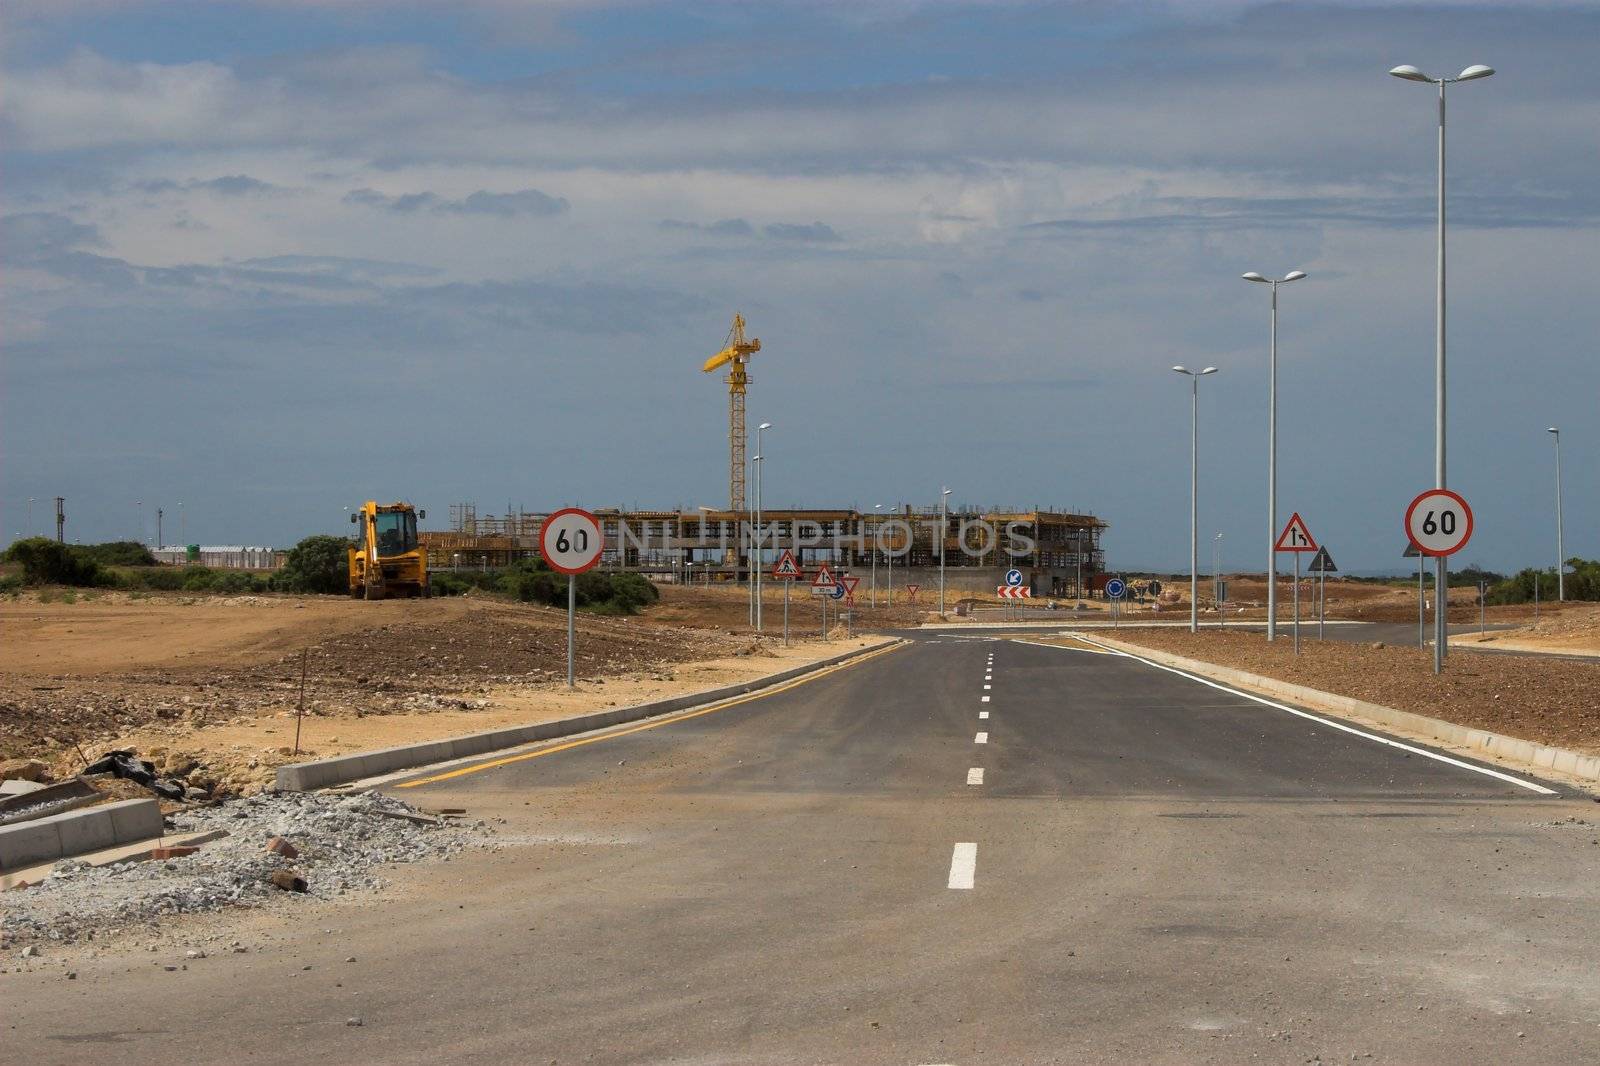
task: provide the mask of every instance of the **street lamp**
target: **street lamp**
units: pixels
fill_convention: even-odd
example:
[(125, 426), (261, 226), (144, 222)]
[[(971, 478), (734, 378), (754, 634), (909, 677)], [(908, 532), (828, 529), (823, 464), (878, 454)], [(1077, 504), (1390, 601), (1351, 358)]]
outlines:
[(942, 618), (945, 613), (945, 544), (947, 525), (947, 500), (952, 490), (946, 487), (941, 489), (940, 510), (940, 524), (938, 534), (938, 546), (940, 574), (940, 606), (939, 613)]
[(1269, 392), (1269, 497), (1268, 570), (1267, 641), (1274, 641), (1276, 633), (1277, 577), (1276, 565), (1277, 511), (1277, 478), (1276, 461), (1277, 439), (1276, 427), (1277, 373), (1277, 325), (1278, 285), (1303, 279), (1307, 276), (1304, 271), (1293, 270), (1280, 279), (1270, 279), (1253, 270), (1242, 275), (1243, 280), (1271, 285)]
[(754, 572), (754, 619), (757, 632), (761, 632), (763, 625), (761, 592), (762, 570), (763, 560), (759, 557), (765, 537), (761, 535), (762, 517), (762, 466), (764, 455), (762, 444), (762, 432), (773, 427), (771, 422), (763, 422), (757, 426), (757, 453), (753, 459), (755, 470), (754, 486), (755, 490), (755, 518), (753, 534), (755, 542), (752, 564)]
[(1564, 571), (1563, 514), (1561, 466), (1560, 432), (1558, 427), (1548, 427), (1547, 432), (1553, 435), (1555, 444), (1556, 466), (1556, 507), (1557, 529), (1557, 552), (1558, 602), (1564, 601)]
[(1197, 487), (1198, 409), (1198, 378), (1216, 373), (1218, 368), (1210, 366), (1196, 372), (1178, 364), (1172, 367), (1173, 371), (1186, 375), (1190, 379), (1192, 399), (1191, 460), (1191, 616), (1190, 627), (1192, 634), (1198, 631)]
[[(871, 558), (871, 606), (876, 609), (876, 558), (879, 546), (876, 533), (882, 526), (874, 526), (874, 536), (869, 541), (869, 547)], [(883, 506), (880, 502), (873, 507), (875, 514), (880, 514)]]
[[(1400, 79), (1438, 85), (1437, 187), (1436, 255), (1437, 259), (1436, 290), (1436, 488), (1446, 488), (1446, 232), (1445, 181), (1446, 111), (1445, 86), (1450, 83), (1480, 79), (1495, 74), (1493, 68), (1480, 64), (1466, 67), (1455, 77), (1427, 75), (1411, 64), (1391, 68), (1390, 74)], [(1434, 672), (1441, 673), (1448, 642), (1448, 601), (1447, 556), (1436, 556), (1436, 581), (1440, 607), (1435, 613)]]

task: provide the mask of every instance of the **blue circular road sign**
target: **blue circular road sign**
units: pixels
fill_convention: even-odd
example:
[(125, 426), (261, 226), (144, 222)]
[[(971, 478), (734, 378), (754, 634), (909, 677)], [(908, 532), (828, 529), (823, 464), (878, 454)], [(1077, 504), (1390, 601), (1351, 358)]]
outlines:
[(1119, 599), (1123, 597), (1126, 591), (1126, 585), (1120, 578), (1112, 578), (1106, 583), (1105, 590), (1107, 597), (1114, 599)]
[(1023, 580), (1023, 576), (1020, 570), (1014, 568), (1007, 571), (1005, 577), (1005, 581), (1008, 586), (1016, 587), (1021, 585)]

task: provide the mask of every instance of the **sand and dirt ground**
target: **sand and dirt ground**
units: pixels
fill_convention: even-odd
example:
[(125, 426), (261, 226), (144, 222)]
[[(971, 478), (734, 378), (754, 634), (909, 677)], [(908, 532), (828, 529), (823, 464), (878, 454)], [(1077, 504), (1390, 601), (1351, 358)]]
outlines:
[[(830, 655), (864, 641), (816, 640), (820, 626), (810, 597), (791, 605), (794, 646), (785, 649), (770, 628), (765, 640), (749, 632), (745, 594), (739, 589), (671, 590), (641, 617), (578, 616), (575, 691), (565, 687), (565, 612), (485, 597), (366, 603), (332, 597), (79, 595), (71, 602), (30, 593), (0, 605), (0, 758), (34, 757), (46, 760), (57, 775), (70, 774), (103, 751), (127, 747), (205, 791), (224, 795), (259, 790), (282, 763), (560, 717), (741, 682)], [(305, 716), (299, 716), (302, 662), (305, 669)], [(301, 752), (294, 753), (298, 718)]]
[(1444, 674), (1433, 675), (1431, 653), (1409, 646), (1304, 640), (1297, 656), (1289, 639), (1268, 643), (1260, 631), (1205, 629), (1194, 635), (1185, 629), (1124, 626), (1115, 634), (1119, 640), (1493, 732), (1588, 753), (1600, 753), (1600, 663), (1527, 656), (1491, 655), (1460, 650), (1450, 655)]

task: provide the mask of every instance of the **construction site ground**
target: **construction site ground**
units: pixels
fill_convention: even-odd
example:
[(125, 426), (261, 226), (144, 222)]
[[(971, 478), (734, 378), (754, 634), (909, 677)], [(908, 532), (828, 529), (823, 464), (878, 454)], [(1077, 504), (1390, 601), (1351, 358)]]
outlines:
[[(1181, 627), (1154, 628), (1123, 625), (1115, 635), (1119, 640), (1447, 721), (1590, 754), (1600, 753), (1600, 660), (1590, 662), (1535, 656), (1492, 655), (1461, 649), (1452, 653), (1441, 676), (1433, 674), (1432, 653), (1416, 647), (1314, 640), (1303, 634), (1298, 656), (1286, 632), (1269, 644), (1261, 630), (1229, 630), (1203, 626), (1198, 634)], [(1590, 635), (1600, 618), (1600, 608), (1585, 604), (1565, 623), (1577, 628), (1580, 615), (1587, 615)]]
[[(577, 616), (577, 689), (566, 689), (566, 611), (478, 596), (370, 603), (331, 597), (86, 594), (30, 593), (0, 604), (0, 760), (24, 757), (46, 760), (54, 777), (68, 776), (105, 750), (130, 748), (193, 787), (218, 795), (259, 792), (283, 763), (544, 720), (739, 683), (840, 652), (845, 642), (819, 640), (819, 614), (809, 596), (796, 596), (790, 624), (795, 646), (784, 648), (773, 629), (761, 640), (751, 632), (742, 588), (666, 589), (661, 602), (636, 617)], [(305, 666), (305, 716), (299, 717), (302, 659)], [(294, 753), (297, 717), (301, 728), (300, 752)]]

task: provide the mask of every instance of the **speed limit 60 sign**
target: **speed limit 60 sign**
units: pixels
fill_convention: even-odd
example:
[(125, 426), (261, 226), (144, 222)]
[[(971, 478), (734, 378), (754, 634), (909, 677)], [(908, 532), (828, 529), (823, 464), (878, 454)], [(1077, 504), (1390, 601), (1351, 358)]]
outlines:
[(1473, 516), (1470, 507), (1460, 495), (1441, 488), (1424, 491), (1412, 501), (1405, 515), (1405, 527), (1410, 541), (1423, 554), (1430, 556), (1448, 556), (1460, 550), (1469, 541), (1473, 528)]
[(578, 508), (567, 508), (551, 514), (543, 523), (540, 534), (540, 550), (547, 563), (556, 571), (570, 575), (580, 574), (594, 567), (600, 560), (605, 545), (600, 524), (593, 514)]

